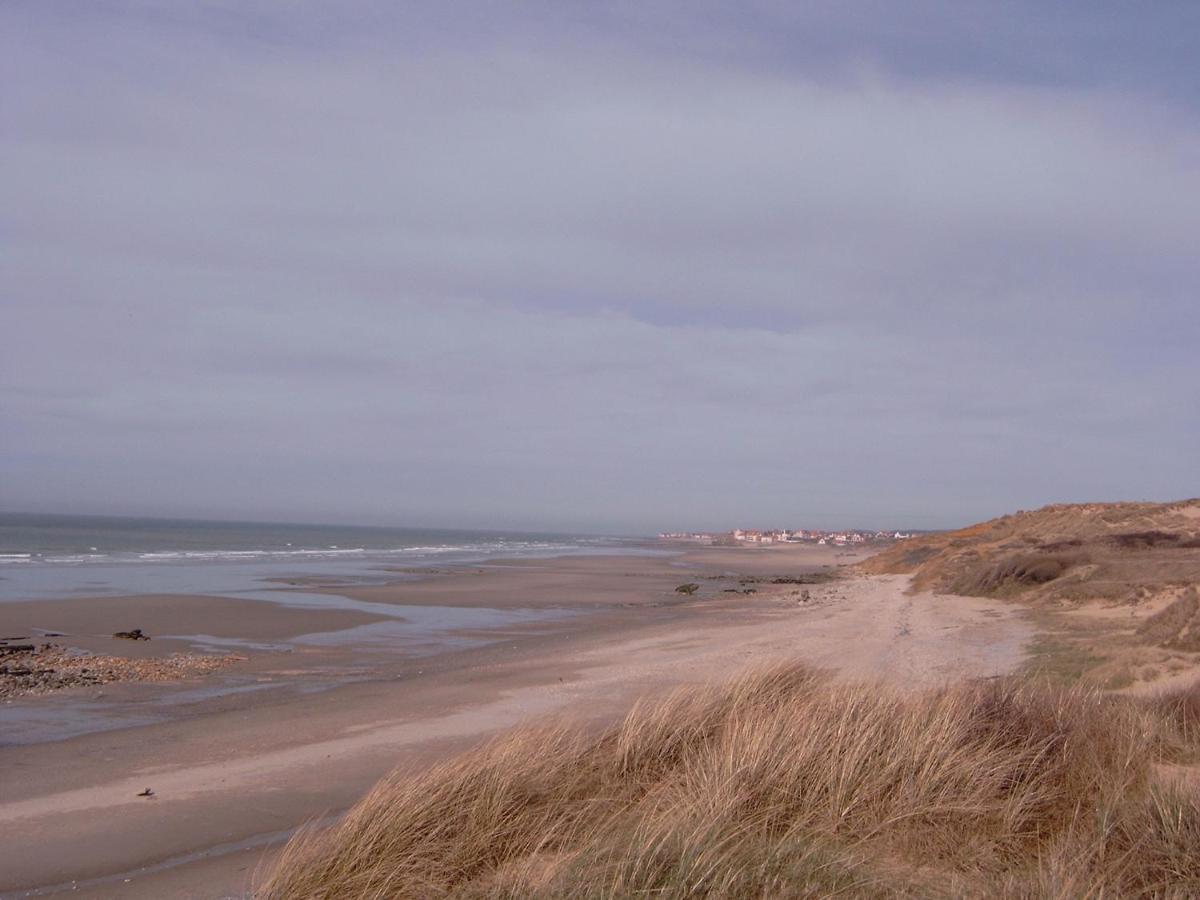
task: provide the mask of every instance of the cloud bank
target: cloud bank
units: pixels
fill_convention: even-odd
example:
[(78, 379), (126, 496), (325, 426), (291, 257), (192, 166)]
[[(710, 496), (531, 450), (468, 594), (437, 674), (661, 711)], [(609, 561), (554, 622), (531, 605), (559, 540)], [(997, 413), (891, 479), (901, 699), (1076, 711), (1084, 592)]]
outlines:
[[(542, 16), (489, 4), (400, 19), (387, 6), (351, 5), (334, 21), (323, 5), (199, 5), (189, 13), (150, 3), (61, 7), (15, 4), (5, 9), (3, 166), (0, 506), (9, 509), (247, 516), (445, 525), (635, 531), (775, 522), (938, 527), (1054, 500), (1194, 495), (1199, 432), (1200, 119), (1148, 52), (1099, 77), (1089, 37), (1049, 66), (1037, 43), (1001, 29), (996, 53), (930, 55), (880, 7), (865, 30), (834, 14), (804, 22), (766, 4), (743, 17), (703, 17), (682, 7), (558, 7)], [(970, 23), (943, 10), (944, 44), (972, 45)], [(822, 52), (804, 53), (778, 37), (802, 30)]]

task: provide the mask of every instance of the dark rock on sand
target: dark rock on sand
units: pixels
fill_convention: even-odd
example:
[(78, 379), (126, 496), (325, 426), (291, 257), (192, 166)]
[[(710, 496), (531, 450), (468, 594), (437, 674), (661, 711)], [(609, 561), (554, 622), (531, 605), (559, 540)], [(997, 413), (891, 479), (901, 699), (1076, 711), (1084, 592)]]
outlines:
[(0, 656), (0, 699), (48, 693), (59, 689), (96, 685), (119, 681), (178, 681), (208, 674), (246, 657), (175, 654), (161, 658), (137, 659), (92, 654), (47, 642), (36, 648), (29, 644), (26, 649)]

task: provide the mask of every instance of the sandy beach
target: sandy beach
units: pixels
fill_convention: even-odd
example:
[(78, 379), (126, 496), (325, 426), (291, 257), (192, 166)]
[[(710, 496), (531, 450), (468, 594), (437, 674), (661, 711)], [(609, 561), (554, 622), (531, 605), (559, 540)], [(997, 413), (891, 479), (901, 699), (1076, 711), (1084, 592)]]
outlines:
[[(71, 645), (104, 653), (161, 654), (201, 650), (245, 657), (221, 672), (184, 684), (119, 683), (15, 700), (1, 708), (8, 733), (0, 749), (0, 888), (6, 896), (236, 897), (248, 890), (256, 865), (303, 822), (338, 814), (393, 767), (416, 769), (529, 717), (556, 715), (600, 721), (620, 714), (640, 694), (719, 678), (755, 662), (791, 658), (857, 678), (879, 678), (912, 687), (1013, 671), (1021, 662), (1033, 631), (1015, 607), (996, 601), (906, 593), (906, 576), (863, 576), (846, 568), (865, 554), (830, 548), (723, 549), (680, 546), (674, 557), (598, 556), (510, 561), (423, 572), (421, 578), (382, 585), (337, 585), (312, 579), (278, 584), (280, 595), (297, 602), (159, 595), (0, 604), (0, 633), (16, 635), (58, 630)], [(111, 631), (136, 626), (157, 637), (149, 642), (113, 642)], [(819, 584), (770, 583), (806, 573), (838, 573), (841, 577)], [(336, 597), (330, 608), (312, 606), (312, 594)], [(673, 590), (684, 581), (701, 585), (692, 597)], [(63, 734), (64, 721), (84, 732)]]

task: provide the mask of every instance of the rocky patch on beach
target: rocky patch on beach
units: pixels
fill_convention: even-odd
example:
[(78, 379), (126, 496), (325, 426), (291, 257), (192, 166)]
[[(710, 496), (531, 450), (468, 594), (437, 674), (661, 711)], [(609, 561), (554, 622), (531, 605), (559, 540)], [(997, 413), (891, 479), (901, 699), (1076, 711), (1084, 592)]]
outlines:
[(52, 643), (33, 643), (28, 640), (11, 639), (0, 642), (0, 699), (47, 693), (66, 688), (95, 685), (124, 681), (163, 682), (181, 680), (211, 673), (240, 658), (231, 656), (211, 656), (196, 654), (174, 654), (168, 657), (135, 659), (93, 654)]

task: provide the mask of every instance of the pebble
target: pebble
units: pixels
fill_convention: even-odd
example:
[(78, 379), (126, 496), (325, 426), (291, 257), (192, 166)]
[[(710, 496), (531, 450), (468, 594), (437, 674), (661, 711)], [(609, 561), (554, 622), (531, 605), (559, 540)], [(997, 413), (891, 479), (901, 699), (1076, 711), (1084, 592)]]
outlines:
[(234, 658), (193, 654), (175, 654), (165, 657), (136, 659), (92, 654), (51, 643), (45, 643), (31, 650), (23, 649), (0, 656), (0, 698), (42, 694), (66, 688), (123, 681), (144, 681), (155, 682), (172, 681), (212, 672), (229, 664)]

